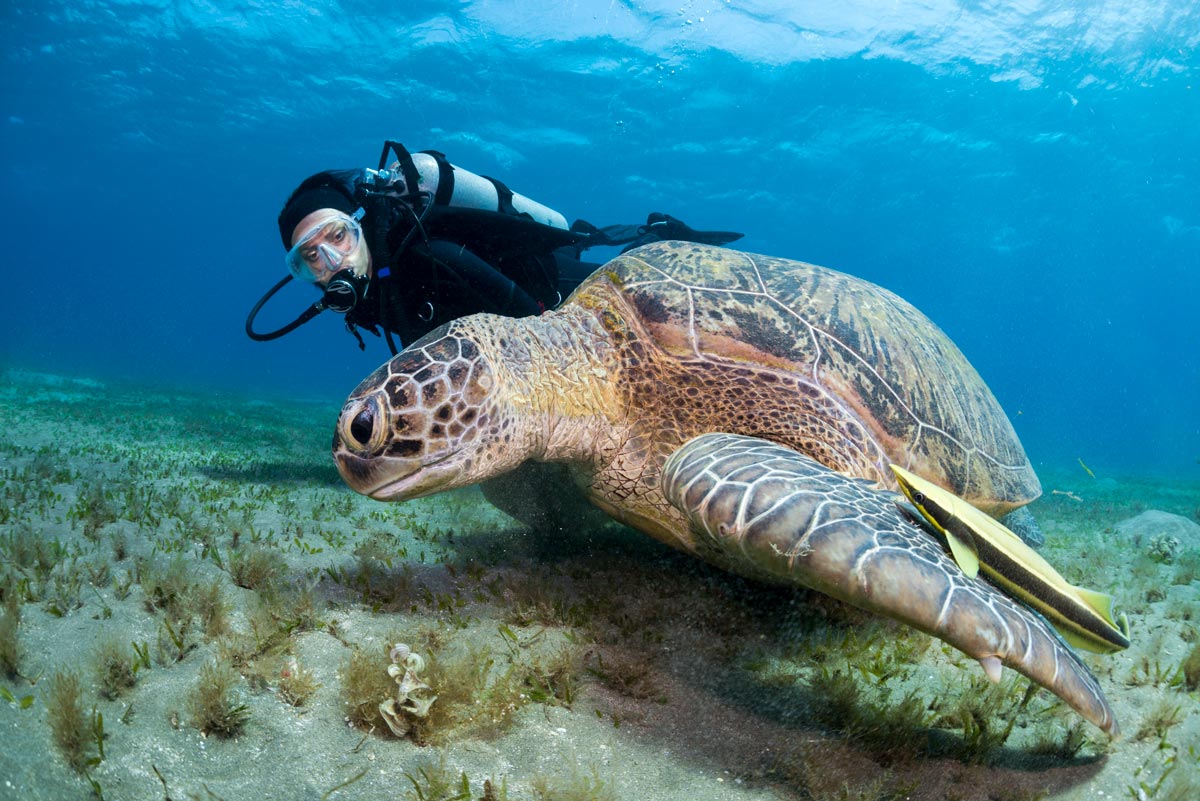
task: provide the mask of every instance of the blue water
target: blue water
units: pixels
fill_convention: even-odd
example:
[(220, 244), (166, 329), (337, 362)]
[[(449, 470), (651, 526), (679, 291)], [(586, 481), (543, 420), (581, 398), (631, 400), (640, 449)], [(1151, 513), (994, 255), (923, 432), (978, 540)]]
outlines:
[[(275, 216), (296, 182), (321, 168), (375, 165), (384, 138), (444, 151), (453, 162), (596, 225), (640, 221), (652, 209), (672, 213), (696, 227), (745, 230), (744, 249), (825, 264), (869, 278), (902, 294), (927, 312), (959, 343), (1008, 409), (1036, 465), (1073, 465), (1079, 457), (1100, 475), (1136, 470), (1193, 478), (1200, 474), (1200, 16), (1191, 0), (1088, 2), (844, 2), (499, 2), (495, 0), (217, 4), (164, 0), (72, 2), (38, 1), (0, 9), (0, 207), (7, 232), (0, 365), (236, 393), (327, 398), (333, 408), (388, 352), (377, 340), (362, 354), (331, 313), (273, 344), (251, 343), (241, 330), (248, 309), (284, 272)], [(314, 299), (309, 288), (291, 286), (265, 325), (282, 322)]]

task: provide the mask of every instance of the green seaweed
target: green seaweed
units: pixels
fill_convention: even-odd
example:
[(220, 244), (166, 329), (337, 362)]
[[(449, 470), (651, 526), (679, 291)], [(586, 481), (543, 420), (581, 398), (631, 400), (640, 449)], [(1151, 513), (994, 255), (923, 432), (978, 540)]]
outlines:
[(21, 524), (10, 528), (7, 534), (0, 536), (0, 548), (9, 563), (26, 575), (38, 580), (43, 580), (65, 555), (65, 549), (59, 540), (42, 538), (27, 524)]
[(870, 778), (847, 777), (837, 771), (830, 771), (827, 764), (815, 756), (806, 756), (800, 761), (798, 778), (805, 791), (805, 798), (810, 798), (814, 801), (902, 801), (909, 798), (914, 787), (909, 787), (896, 782), (888, 775)]
[(13, 692), (6, 687), (0, 684), (0, 699), (17, 706), (21, 709), (27, 709), (31, 707), (35, 701), (35, 697), (32, 694), (23, 696), (19, 698), (13, 694)]
[(914, 691), (905, 694), (897, 701), (892, 700), (890, 693), (876, 694), (868, 690), (869, 684), (843, 667), (834, 668), (823, 664), (809, 681), (817, 719), (849, 740), (863, 744), (879, 757), (887, 761), (910, 758), (928, 747), (929, 729), (934, 721), (927, 702)]
[(414, 801), (471, 801), (472, 797), (469, 780), (465, 772), (456, 773), (446, 765), (444, 755), (435, 762), (427, 760), (417, 765), (413, 771), (404, 771), (403, 776), (413, 787), (405, 792), (405, 797)]
[(124, 531), (118, 530), (112, 532), (109, 537), (109, 540), (114, 560), (118, 562), (124, 561), (128, 555), (128, 540)]
[(107, 489), (102, 479), (94, 479), (77, 486), (76, 500), (68, 512), (68, 519), (78, 522), (82, 525), (82, 534), (89, 540), (96, 540), (102, 527), (119, 519), (118, 513), (113, 503), (114, 497), (112, 491)]
[(577, 648), (564, 646), (547, 656), (531, 659), (528, 663), (524, 678), (525, 694), (534, 703), (571, 708), (576, 699), (582, 671), (582, 660)]
[(0, 608), (0, 671), (9, 679), (16, 678), (19, 674), (22, 650), (20, 642), (19, 628), (21, 620), (21, 612), (18, 594), (10, 585), (4, 594), (3, 604)]
[(357, 782), (367, 775), (371, 768), (364, 768), (356, 774), (348, 779), (342, 781), (327, 790), (321, 797), (322, 801), (326, 801), (335, 793)]
[(583, 668), (583, 660), (578, 648), (564, 644), (548, 652), (543, 650), (546, 629), (540, 629), (533, 634), (523, 637), (507, 625), (502, 624), (497, 628), (501, 641), (507, 650), (508, 663), (519, 671), (529, 700), (535, 703), (570, 707), (574, 700)]
[(341, 695), (348, 721), (353, 725), (382, 733), (388, 730), (378, 706), (395, 691), (395, 683), (386, 671), (389, 661), (385, 653), (378, 649), (369, 650), (355, 646), (340, 671), (341, 681)]
[[(586, 671), (615, 692), (635, 700), (652, 700), (662, 703), (666, 703), (666, 696), (659, 677), (660, 673), (656, 665), (639, 654), (631, 653), (621, 649), (598, 649), (588, 656)], [(787, 682), (794, 682), (794, 676), (789, 674)]]
[(1053, 726), (1049, 726), (1039, 729), (1037, 738), (1030, 748), (1030, 753), (1067, 760), (1075, 758), (1084, 747), (1092, 743), (1088, 730), (1089, 724), (1081, 720), (1077, 720), (1065, 728), (1056, 722)]
[(156, 645), (156, 655), (160, 665), (168, 666), (182, 661), (190, 651), (197, 647), (197, 643), (193, 641), (191, 634), (191, 622), (190, 618), (173, 623), (169, 618), (163, 618), (157, 632)]
[(79, 674), (67, 668), (54, 673), (49, 682), (46, 699), (47, 717), (55, 746), (71, 768), (81, 773), (85, 770), (93, 756), (93, 747), (96, 743), (94, 732), (94, 723), (84, 711), (82, 685)]
[(225, 597), (219, 580), (215, 579), (207, 583), (193, 585), (191, 592), (193, 607), (206, 637), (211, 640), (228, 634), (230, 630), (230, 606)]
[(93, 672), (101, 697), (111, 700), (119, 697), (136, 684), (136, 674), (135, 670), (137, 655), (131, 656), (122, 643), (110, 635), (99, 641), (92, 654)]
[(249, 708), (237, 702), (235, 690), (237, 675), (227, 663), (222, 661), (208, 661), (201, 668), (199, 678), (186, 699), (192, 725), (205, 734), (213, 734), (224, 737), (230, 737), (241, 731), (250, 715)]
[(287, 563), (278, 551), (268, 547), (252, 545), (244, 545), (238, 548), (230, 550), (227, 561), (230, 575), (235, 584), (246, 589), (267, 590), (281, 582), (287, 570)]
[[(417, 764), (414, 769), (404, 771), (402, 775), (412, 787), (405, 790), (404, 798), (410, 801), (473, 801), (476, 797), (471, 790), (471, 781), (465, 771), (456, 771), (447, 766), (444, 754), (439, 754), (438, 760), (426, 759)], [(479, 801), (505, 801), (509, 799), (507, 781), (502, 779), (498, 784), (493, 778), (482, 780)]]
[(323, 603), (309, 586), (290, 586), (285, 588), (275, 588), (260, 595), (265, 603), (267, 612), (277, 623), (280, 630), (289, 635), (301, 632), (318, 630), (324, 627), (323, 612)]
[(1189, 548), (1181, 553), (1175, 561), (1175, 573), (1171, 582), (1176, 585), (1183, 585), (1192, 583), (1200, 580), (1200, 548)]
[(941, 722), (960, 729), (962, 735), (961, 758), (972, 763), (988, 763), (1008, 739), (1022, 713), (1036, 693), (1038, 686), (1018, 675), (1013, 675), (996, 684), (974, 675), (970, 680), (970, 687), (958, 695), (956, 702), (942, 717)]
[(1138, 656), (1129, 674), (1127, 681), (1131, 686), (1141, 686), (1162, 687), (1180, 683), (1180, 666), (1172, 666), (1164, 662), (1160, 657), (1161, 649), (1153, 644)]
[(301, 666), (294, 658), (280, 670), (277, 694), (284, 702), (297, 707), (304, 706), (321, 686), (312, 671)]
[(1182, 678), (1183, 686), (1190, 692), (1200, 689), (1200, 641), (1196, 641), (1180, 664), (1179, 673)]
[(1142, 801), (1192, 801), (1200, 795), (1200, 748), (1193, 744), (1184, 751), (1163, 738), (1154, 749), (1133, 772), (1135, 783), (1126, 787), (1130, 797)]
[(127, 569), (122, 576), (113, 575), (112, 583), (112, 587), (114, 598), (119, 601), (125, 600), (129, 596), (134, 580), (133, 572)]
[(492, 649), (485, 643), (469, 641), (451, 643), (439, 650), (427, 649), (423, 652), (426, 662), (425, 680), (439, 697), (426, 717), (413, 721), (412, 736), (420, 744), (440, 744), (460, 736), (490, 737), (497, 734), (509, 725), (513, 713), (528, 701), (524, 671), (510, 662), (506, 665), (498, 664)]
[(562, 773), (549, 775), (545, 774), (536, 775), (530, 780), (535, 801), (616, 801), (617, 797), (611, 782), (601, 778), (598, 768), (594, 765), (585, 770), (575, 761), (571, 761), (569, 769)]
[(84, 583), (77, 557), (70, 557), (59, 562), (50, 572), (47, 578), (42, 582), (41, 603), (43, 610), (55, 617), (62, 617), (83, 606), (83, 589)]
[(191, 617), (191, 612), (188, 607), (192, 586), (189, 565), (183, 557), (175, 556), (164, 566), (151, 560), (139, 559), (136, 564), (136, 575), (144, 593), (144, 602), (146, 610), (150, 612), (162, 610), (169, 619), (176, 621)]
[(147, 670), (151, 669), (151, 660), (149, 654), (149, 646), (148, 642), (138, 643), (134, 640), (131, 644), (135, 654), (132, 665), (135, 675), (141, 670)]
[(1168, 731), (1178, 724), (1182, 723), (1186, 716), (1181, 703), (1173, 703), (1171, 699), (1164, 698), (1157, 701), (1153, 707), (1146, 713), (1139, 728), (1134, 736), (1134, 740), (1140, 740), (1152, 738), (1164, 739)]

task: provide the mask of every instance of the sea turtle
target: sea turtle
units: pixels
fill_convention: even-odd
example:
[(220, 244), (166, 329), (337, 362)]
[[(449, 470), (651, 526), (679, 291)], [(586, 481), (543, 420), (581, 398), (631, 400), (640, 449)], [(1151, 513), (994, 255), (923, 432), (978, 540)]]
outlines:
[(1010, 422), (981, 378), (943, 332), (905, 300), (867, 281), (818, 266), (689, 243), (663, 241), (628, 252), (598, 269), (559, 309), (537, 317), (512, 319), (483, 314), (461, 318), (428, 334), (365, 378), (342, 408), (334, 439), (334, 458), (350, 487), (379, 500), (404, 500), (490, 479), (532, 460), (565, 463), (588, 498), (609, 515), (670, 545), (742, 574), (815, 589), (935, 635), (976, 659), (994, 681), (1005, 663), (1055, 693), (1102, 730), (1115, 735), (1118, 726), (1096, 679), (1043, 619), (984, 581), (966, 576), (932, 535), (903, 510), (890, 464), (896, 463), (997, 517), (1038, 497), (1041, 488)]

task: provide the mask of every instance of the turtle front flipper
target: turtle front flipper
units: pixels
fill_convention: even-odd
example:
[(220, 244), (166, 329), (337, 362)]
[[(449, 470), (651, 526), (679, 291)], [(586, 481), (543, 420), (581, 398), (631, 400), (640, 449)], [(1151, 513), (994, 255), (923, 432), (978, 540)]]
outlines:
[(667, 459), (662, 476), (664, 495), (687, 516), (705, 552), (760, 575), (807, 586), (866, 610), (890, 617), (941, 639), (980, 661), (991, 679), (998, 679), (1001, 662), (1055, 693), (1090, 722), (1111, 735), (1119, 733), (1115, 717), (1094, 676), (1043, 619), (984, 582), (968, 578), (930, 535), (896, 507), (896, 494), (880, 490), (864, 480), (844, 476), (795, 451), (764, 440), (728, 434), (707, 434), (690, 440)]

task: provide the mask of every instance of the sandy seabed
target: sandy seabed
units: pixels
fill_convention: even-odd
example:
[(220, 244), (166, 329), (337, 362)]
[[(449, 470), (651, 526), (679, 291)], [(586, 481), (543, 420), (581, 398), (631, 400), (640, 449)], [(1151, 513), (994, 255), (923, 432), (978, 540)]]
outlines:
[[(1115, 708), (1125, 736), (1113, 742), (1013, 672), (992, 687), (974, 662), (938, 641), (811, 593), (765, 588), (708, 567), (589, 512), (532, 531), (488, 505), (476, 487), (401, 505), (378, 504), (343, 487), (327, 452), (338, 403), (267, 402), (9, 370), (0, 386), (0, 694), (0, 799), (580, 799), (1189, 799), (1200, 797), (1200, 705), (1183, 666), (1196, 653), (1200, 598), (1200, 542), (1184, 538), (1167, 553), (1122, 523), (1151, 508), (1195, 522), (1200, 512), (1200, 483), (1088, 475), (1073, 464), (1041, 470), (1048, 493), (1032, 507), (1049, 539), (1042, 553), (1074, 583), (1113, 593), (1130, 619), (1134, 645), (1115, 656), (1084, 655)], [(399, 688), (387, 671), (397, 641), (422, 656), (409, 702), (437, 695), (425, 717), (401, 710), (397, 737), (378, 714), (378, 704)]]

